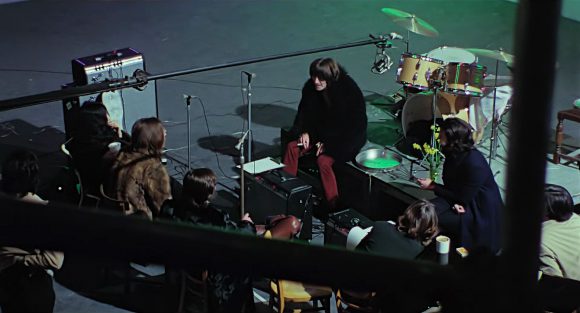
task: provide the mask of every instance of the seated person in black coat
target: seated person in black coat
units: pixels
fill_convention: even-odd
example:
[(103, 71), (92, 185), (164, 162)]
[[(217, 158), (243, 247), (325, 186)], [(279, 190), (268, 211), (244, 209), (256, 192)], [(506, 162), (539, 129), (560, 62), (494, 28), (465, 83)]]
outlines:
[(438, 198), (432, 200), (436, 207), (442, 232), (458, 239), (462, 246), (471, 249), (480, 247), (488, 249), (495, 254), (500, 248), (500, 238), (501, 216), (503, 205), (499, 189), (491, 169), (484, 156), (474, 147), (474, 143), (471, 126), (459, 118), (448, 118), (440, 123), (440, 138), (441, 150), (445, 157), (442, 175), (443, 184), (436, 183), (430, 179), (417, 179), (422, 188), (434, 191)]
[(89, 193), (95, 195), (99, 195), (99, 188), (104, 179), (105, 173), (109, 173), (109, 169), (113, 161), (120, 149), (122, 145), (127, 145), (130, 141), (130, 136), (121, 130), (110, 118), (107, 110), (103, 103), (90, 101), (84, 102), (76, 116), (75, 124), (76, 126), (71, 133), (71, 138), (66, 146), (70, 153), (72, 158), (73, 164), (78, 171), (82, 181), (82, 186), (85, 193)]
[(313, 152), (316, 156), (326, 200), (327, 200), (331, 208), (335, 208), (339, 196), (335, 176), (332, 166), (336, 163), (343, 163), (353, 160), (366, 142), (367, 119), (365, 102), (361, 91), (355, 82), (337, 62), (330, 58), (321, 58), (313, 61), (310, 66), (310, 79), (304, 84), (302, 95), (292, 132), (298, 139), (288, 143), (283, 160), (287, 172), (293, 175), (297, 175), (299, 157)]
[(382, 255), (388, 257), (411, 260), (417, 257), (439, 232), (438, 225), (438, 220), (435, 207), (432, 203), (426, 200), (418, 200), (410, 205), (406, 210), (403, 215), (399, 216), (397, 226), (385, 221), (377, 221), (368, 235), (357, 245), (357, 250), (360, 250)]
[[(399, 218), (396, 225), (385, 221), (377, 221), (368, 235), (361, 240), (356, 249), (387, 257), (405, 260), (415, 260), (432, 241), (439, 232), (437, 215), (434, 204), (426, 200), (418, 200), (410, 205)], [(383, 312), (421, 312), (434, 303), (432, 295), (420, 297), (416, 293), (403, 291), (401, 286), (392, 286), (385, 280), (385, 288), (376, 292), (376, 294), (350, 290), (342, 291), (344, 297), (353, 297), (366, 300), (371, 306), (380, 307)]]

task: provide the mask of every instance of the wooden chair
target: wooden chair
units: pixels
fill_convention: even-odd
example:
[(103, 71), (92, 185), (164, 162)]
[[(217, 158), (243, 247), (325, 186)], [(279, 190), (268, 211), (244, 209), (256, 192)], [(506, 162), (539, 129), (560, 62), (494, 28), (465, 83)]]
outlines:
[(186, 298), (188, 294), (193, 296), (200, 300), (198, 310), (203, 313), (208, 312), (208, 289), (207, 285), (208, 271), (206, 270), (202, 270), (194, 272), (190, 271), (182, 270), (180, 272), (180, 281), (179, 296), (177, 312), (183, 312)]
[[(287, 303), (295, 304), (306, 304), (312, 302), (312, 307), (301, 309), (298, 311), (319, 311), (323, 310), (328, 313), (330, 313), (330, 300), (332, 296), (332, 289), (328, 287), (311, 285), (287, 280), (271, 279), (269, 293), (270, 297), (269, 306), (272, 311), (276, 305), (278, 313), (284, 312)], [(271, 238), (271, 233), (267, 230), (263, 238)]]
[(555, 150), (553, 156), (553, 162), (560, 165), (560, 160), (563, 159), (569, 162), (577, 162), (580, 166), (580, 157), (578, 156), (579, 150), (567, 154), (563, 152), (561, 148), (564, 137), (563, 128), (563, 124), (564, 120), (567, 120), (575, 122), (580, 123), (580, 108), (574, 108), (566, 110), (559, 111), (557, 115), (558, 123), (556, 129), (556, 136), (555, 141), (556, 145)]
[(102, 199), (102, 202), (103, 206), (114, 211), (125, 212), (126, 209), (128, 209), (128, 204), (126, 201), (114, 198), (106, 193), (106, 192), (102, 183), (99, 188)]
[(373, 301), (375, 294), (374, 292), (358, 292), (340, 289), (338, 289), (335, 294), (336, 298), (336, 305), (338, 313), (355, 312), (373, 313), (380, 311), (373, 305)]

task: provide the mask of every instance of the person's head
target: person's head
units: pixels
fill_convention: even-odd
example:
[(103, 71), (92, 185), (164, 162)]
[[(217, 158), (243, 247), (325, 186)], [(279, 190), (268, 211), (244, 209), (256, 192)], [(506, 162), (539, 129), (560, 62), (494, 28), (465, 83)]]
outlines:
[(573, 214), (574, 206), (572, 198), (569, 192), (563, 187), (558, 185), (550, 184), (546, 184), (544, 190), (544, 214), (547, 219), (555, 220), (560, 222), (568, 220)]
[(131, 147), (134, 151), (144, 152), (153, 155), (161, 155), (165, 142), (166, 131), (159, 119), (154, 117), (143, 118), (136, 121), (133, 126), (131, 136), (132, 136)]
[(443, 153), (457, 153), (473, 149), (474, 143), (472, 132), (472, 127), (466, 122), (458, 118), (448, 118), (439, 123), (440, 129), (440, 134), (439, 138)]
[(315, 60), (311, 63), (309, 71), (311, 79), (317, 91), (322, 91), (331, 86), (334, 82), (338, 81), (341, 74), (341, 69), (339, 64), (334, 60), (330, 58), (320, 58)]
[(78, 128), (73, 135), (73, 137), (82, 136), (94, 138), (95, 137), (101, 138), (110, 137), (114, 137), (115, 132), (111, 128), (109, 125), (109, 115), (107, 110), (103, 103), (96, 101), (85, 101), (78, 112), (78, 118), (77, 122)]
[(28, 193), (36, 193), (37, 186), (39, 181), (39, 166), (37, 156), (28, 150), (20, 150), (14, 152), (7, 157), (2, 166), (2, 178), (1, 185), (2, 191), (6, 194), (20, 198), (24, 196)]
[(411, 204), (398, 219), (398, 229), (409, 237), (418, 241), (427, 246), (435, 236), (439, 233), (438, 220), (437, 214), (435, 210), (435, 206), (429, 201), (425, 200), (418, 200)]
[(183, 179), (182, 199), (191, 200), (195, 206), (202, 206), (208, 202), (214, 192), (217, 181), (217, 177), (211, 169), (207, 168), (197, 168), (199, 169), (194, 169), (188, 172)]

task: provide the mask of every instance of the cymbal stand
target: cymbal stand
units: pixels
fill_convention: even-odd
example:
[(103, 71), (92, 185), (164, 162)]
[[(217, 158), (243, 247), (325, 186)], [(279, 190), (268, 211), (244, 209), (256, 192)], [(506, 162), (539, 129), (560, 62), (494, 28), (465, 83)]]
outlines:
[(409, 53), (409, 49), (410, 35), (410, 30), (407, 29), (406, 45), (406, 53)]
[(498, 118), (496, 112), (497, 85), (498, 74), (499, 60), (496, 60), (495, 72), (493, 97), (492, 114), (492, 127), (491, 132), (490, 143), (489, 164), (491, 165), (493, 159), (495, 159), (497, 154), (498, 140), (498, 126), (499, 128), (498, 122)]

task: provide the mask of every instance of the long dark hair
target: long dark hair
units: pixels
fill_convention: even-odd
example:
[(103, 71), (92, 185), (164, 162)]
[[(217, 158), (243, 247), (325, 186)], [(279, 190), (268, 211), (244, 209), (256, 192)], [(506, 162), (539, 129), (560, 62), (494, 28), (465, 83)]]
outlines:
[(197, 208), (201, 208), (207, 206), (212, 195), (214, 193), (217, 180), (215, 173), (210, 168), (197, 168), (199, 169), (194, 169), (188, 172), (183, 179), (182, 199)]
[(160, 120), (154, 117), (143, 118), (136, 121), (132, 127), (131, 140), (131, 147), (132, 151), (137, 151), (148, 154), (153, 156), (160, 157), (162, 153), (163, 146), (165, 142), (165, 130)]
[(446, 140), (447, 141), (446, 145), (441, 148), (443, 154), (447, 156), (456, 154), (473, 149), (474, 143), (472, 132), (472, 127), (464, 121), (458, 118), (447, 118), (439, 123), (440, 131), (445, 134)]
[(316, 77), (327, 82), (327, 86), (329, 87), (333, 86), (334, 83), (338, 81), (341, 75), (346, 74), (346, 72), (343, 67), (339, 64), (332, 58), (318, 58), (311, 63), (309, 70), (310, 77)]
[(101, 144), (105, 145), (119, 138), (118, 137), (115, 130), (108, 124), (108, 111), (102, 102), (85, 101), (79, 110), (77, 122), (78, 128), (74, 131), (72, 136), (78, 141), (103, 143)]
[(428, 245), (431, 241), (439, 232), (438, 223), (438, 219), (434, 204), (426, 200), (418, 200), (411, 204), (406, 210), (398, 219), (398, 230), (406, 234), (407, 237), (421, 241), (423, 245)]
[(569, 192), (563, 187), (558, 185), (550, 184), (546, 184), (544, 190), (544, 205), (545, 215), (548, 219), (552, 219), (560, 222), (568, 220), (572, 216), (573, 212), (573, 201), (571, 196)]
[(34, 153), (26, 150), (17, 150), (8, 156), (2, 165), (2, 176), (1, 187), (3, 192), (9, 195), (19, 198), (23, 197), (28, 193), (36, 193), (37, 188), (39, 181), (39, 168), (38, 159)]

